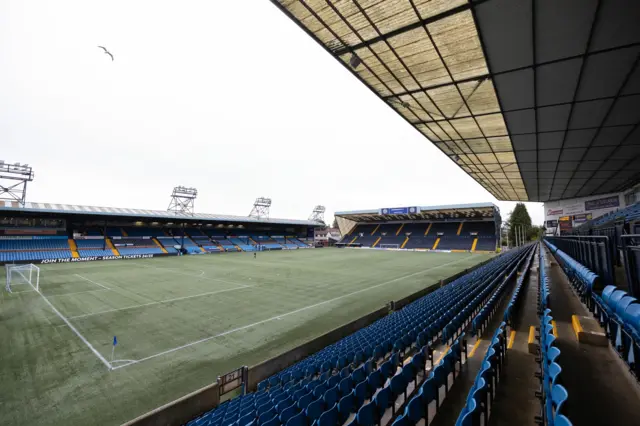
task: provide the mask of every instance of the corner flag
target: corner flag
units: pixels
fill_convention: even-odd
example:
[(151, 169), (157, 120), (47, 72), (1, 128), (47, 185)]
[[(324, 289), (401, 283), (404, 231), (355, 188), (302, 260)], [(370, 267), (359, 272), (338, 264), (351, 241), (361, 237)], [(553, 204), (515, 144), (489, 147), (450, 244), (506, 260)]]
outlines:
[(114, 357), (115, 347), (117, 344), (117, 339), (115, 335), (114, 334), (113, 342), (111, 358), (111, 362), (113, 362)]

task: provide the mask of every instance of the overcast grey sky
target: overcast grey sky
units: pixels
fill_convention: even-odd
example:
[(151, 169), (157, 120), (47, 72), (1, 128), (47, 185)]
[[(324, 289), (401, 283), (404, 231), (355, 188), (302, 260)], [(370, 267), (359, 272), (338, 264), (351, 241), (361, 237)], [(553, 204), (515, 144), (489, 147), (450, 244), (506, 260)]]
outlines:
[[(306, 218), (315, 204), (326, 204), (329, 218), (334, 211), (401, 206), (446, 204), (489, 201), (497, 203), (505, 217), (515, 203), (499, 202), (367, 89), (268, 0), (216, 1), (50, 1), (0, 0), (0, 159), (33, 165), (37, 177), (29, 189), (28, 201), (140, 208), (166, 209), (174, 185), (196, 186), (199, 191), (196, 211), (247, 215), (256, 196), (272, 197), (272, 217)], [(543, 223), (542, 204), (526, 204), (535, 224)], [(105, 45), (116, 57), (114, 62), (96, 46)]]

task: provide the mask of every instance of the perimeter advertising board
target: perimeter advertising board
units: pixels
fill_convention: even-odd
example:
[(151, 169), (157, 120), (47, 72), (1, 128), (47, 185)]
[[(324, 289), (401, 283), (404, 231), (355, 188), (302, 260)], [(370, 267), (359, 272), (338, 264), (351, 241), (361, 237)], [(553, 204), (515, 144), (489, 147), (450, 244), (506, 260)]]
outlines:
[(12, 261), (6, 263), (26, 264), (30, 263), (37, 264), (47, 264), (70, 263), (79, 263), (96, 261), (107, 260), (136, 259), (142, 259), (158, 257), (174, 256), (178, 253), (163, 253), (161, 254), (143, 254), (111, 256), (95, 256), (75, 258), (56, 258), (36, 260), (30, 260)]

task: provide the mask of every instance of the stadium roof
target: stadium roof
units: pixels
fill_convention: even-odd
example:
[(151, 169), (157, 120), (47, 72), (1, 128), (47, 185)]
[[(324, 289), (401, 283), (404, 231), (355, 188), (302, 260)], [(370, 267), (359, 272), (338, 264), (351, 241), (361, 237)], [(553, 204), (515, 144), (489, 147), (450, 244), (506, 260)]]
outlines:
[(394, 220), (429, 220), (443, 218), (491, 218), (498, 214), (499, 216), (499, 208), (491, 203), (474, 203), (470, 204), (465, 204), (415, 207), (387, 208), (354, 211), (336, 212), (334, 216), (344, 218), (358, 222), (389, 221)]
[(622, 191), (639, 181), (640, 125), (640, 2), (628, 0), (358, 0), (271, 0), (385, 102), (499, 200), (545, 201)]
[(23, 206), (16, 202), (6, 201), (0, 201), (0, 212), (22, 212), (88, 215), (127, 217), (139, 219), (183, 219), (193, 221), (212, 221), (231, 222), (277, 224), (292, 225), (317, 226), (325, 226), (324, 224), (306, 220), (297, 220), (270, 218), (258, 219), (253, 217), (217, 214), (197, 213), (193, 215), (189, 214), (176, 214), (168, 211), (109, 207), (104, 207), (28, 202)]

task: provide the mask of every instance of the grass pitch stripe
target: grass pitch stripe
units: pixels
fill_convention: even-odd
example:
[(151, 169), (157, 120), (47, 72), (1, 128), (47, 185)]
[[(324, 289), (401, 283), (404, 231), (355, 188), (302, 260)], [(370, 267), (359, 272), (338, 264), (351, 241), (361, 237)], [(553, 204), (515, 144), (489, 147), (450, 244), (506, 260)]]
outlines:
[(105, 286), (104, 285), (87, 278), (83, 276), (78, 274), (73, 274), (76, 276), (84, 280), (101, 287), (104, 289), (111, 290), (111, 289)]
[(120, 308), (106, 310), (93, 313), (84, 314), (71, 317), (69, 318), (72, 319), (83, 318), (102, 314), (107, 313), (135, 309), (143, 307), (174, 302), (194, 298), (210, 295), (226, 292), (255, 287), (256, 286), (248, 286), (245, 285), (236, 287), (203, 293), (193, 295), (180, 297), (136, 305)]
[(98, 358), (108, 369), (112, 368), (111, 364), (94, 348), (91, 344), (71, 323), (65, 316), (61, 314), (58, 310), (42, 293), (38, 292), (43, 299), (52, 309), (58, 316), (61, 319), (65, 322), (68, 326), (81, 340)]
[(118, 366), (112, 368), (114, 370), (134, 364), (140, 363), (154, 358), (168, 354), (196, 345), (224, 336), (253, 327), (292, 315), (320, 306), (377, 288), (403, 280), (435, 269), (467, 260), (468, 258), (461, 259), (409, 274), (381, 283), (359, 290), (321, 302), (294, 310), (286, 313), (274, 316), (270, 318), (239, 327), (211, 336), (174, 348), (125, 364)]
[(129, 262), (129, 263), (153, 269), (169, 271), (180, 275), (203, 279), (211, 281), (221, 282), (223, 283), (240, 286), (245, 285), (240, 283), (221, 279), (204, 276), (204, 271), (199, 271), (202, 273), (197, 275), (185, 273), (181, 271), (170, 268), (158, 267), (144, 264), (135, 262)]

